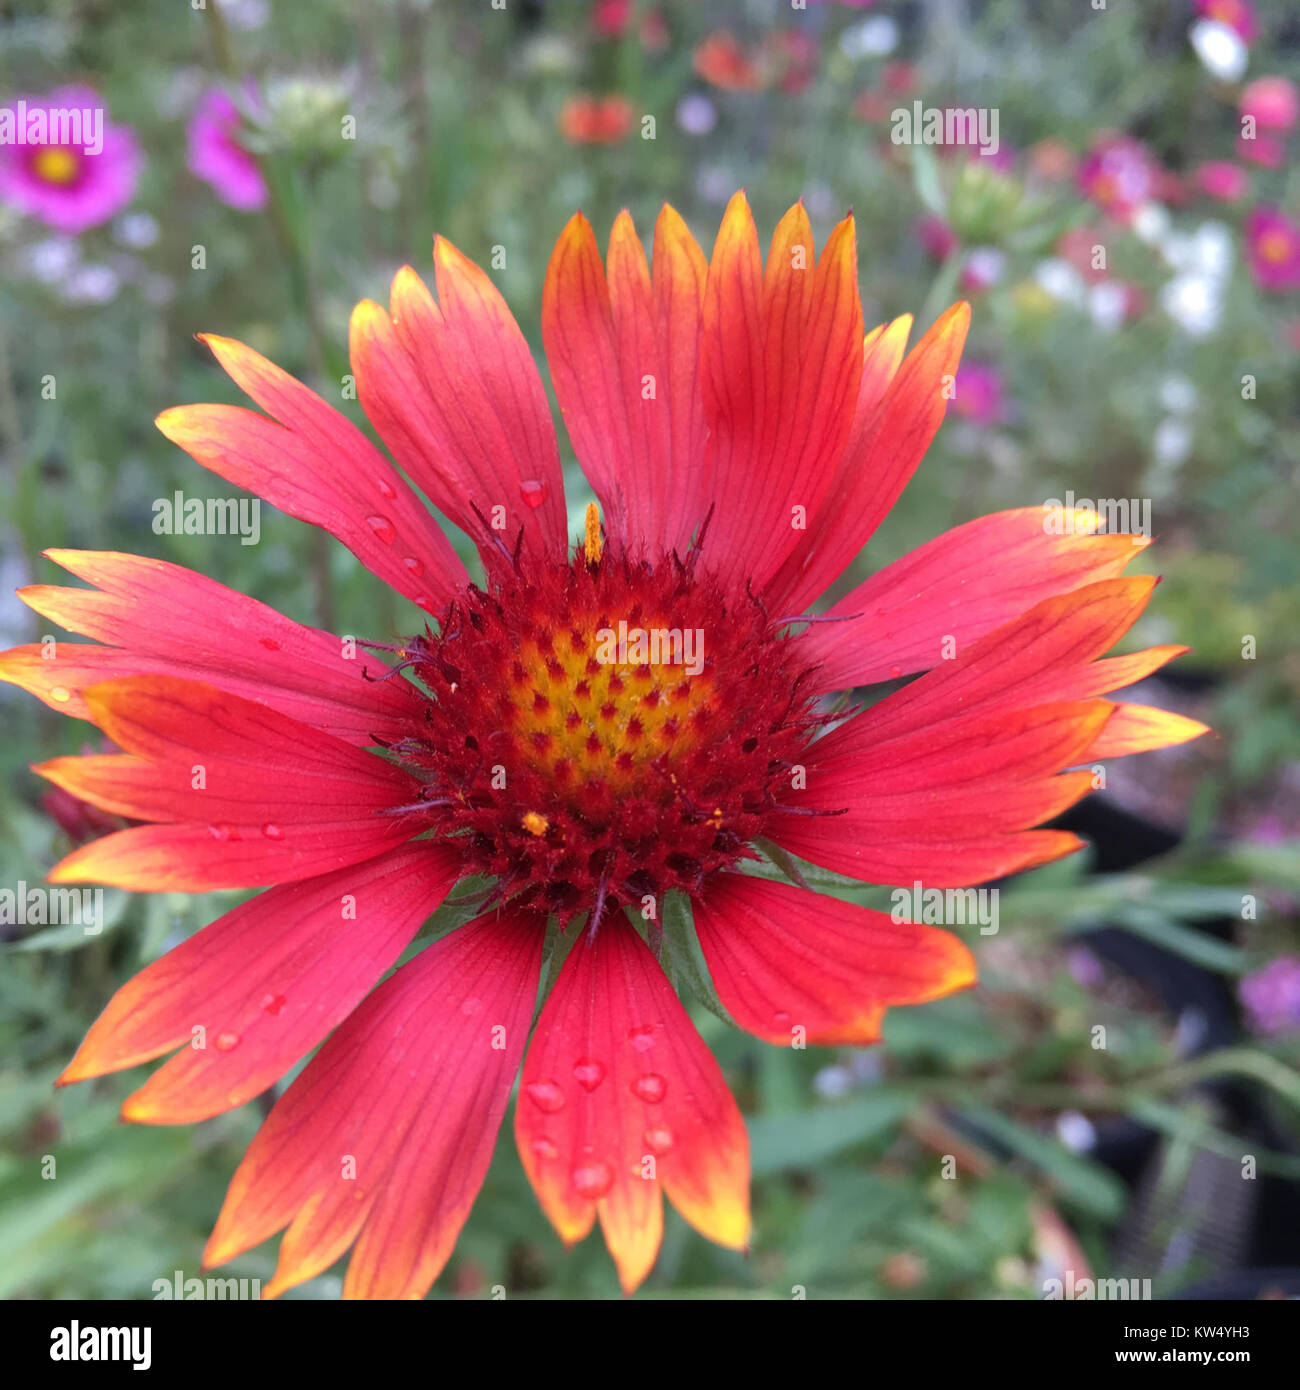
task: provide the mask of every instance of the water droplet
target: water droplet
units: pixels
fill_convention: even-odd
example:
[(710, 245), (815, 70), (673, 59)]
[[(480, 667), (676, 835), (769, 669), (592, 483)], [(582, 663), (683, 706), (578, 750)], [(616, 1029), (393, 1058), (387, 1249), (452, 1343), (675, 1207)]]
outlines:
[(430, 613), (435, 613), (436, 609), (432, 600), (426, 596), (421, 596), (413, 600), (417, 607)]
[(655, 1073), (647, 1073), (635, 1079), (631, 1087), (633, 1094), (646, 1103), (657, 1104), (664, 1099), (667, 1089), (667, 1083), (664, 1077)]
[(891, 666), (889, 673), (890, 677), (895, 679), (901, 677), (902, 673), (902, 670), (900, 666)]
[(260, 1006), (263, 1011), (274, 1016), (278, 1016), (287, 1001), (284, 995), (267, 993), (260, 1001)]
[(476, 997), (469, 997), (462, 1002), (461, 1009), (462, 1014), (466, 1016), (472, 1016), (480, 1012), (482, 1005), (482, 1001)]
[(627, 1035), (627, 1040), (636, 1051), (645, 1052), (654, 1046), (654, 1030), (652, 1026), (639, 1026), (630, 1030)]
[(790, 1020), (790, 1014), (785, 1011), (777, 1011), (773, 1016), (773, 1022), (775, 1026), (783, 1028), (789, 1024)]
[(240, 1035), (234, 1032), (221, 1032), (216, 1036), (214, 1044), (217, 1051), (227, 1052), (232, 1050), (240, 1044)]
[(69, 690), (61, 686), (55, 686), (50, 689), (50, 695), (52, 699), (58, 703), (67, 703), (71, 697)]
[(527, 1085), (525, 1089), (533, 1103), (545, 1113), (554, 1113), (564, 1106), (564, 1096), (558, 1085), (552, 1080), (541, 1080)]
[(532, 1152), (540, 1159), (545, 1160), (555, 1159), (558, 1155), (558, 1148), (550, 1139), (543, 1136), (534, 1140), (531, 1145)]
[(259, 639), (259, 644), (269, 651), (276, 651), (280, 650), (281, 645), (279, 641), (268, 637), (263, 637)]
[(573, 1076), (586, 1091), (594, 1091), (601, 1083), (605, 1075), (605, 1068), (600, 1062), (590, 1059), (581, 1059), (573, 1068)]
[(387, 517), (380, 515), (373, 515), (366, 518), (367, 523), (378, 540), (385, 544), (392, 544), (396, 538), (396, 531), (392, 523)]
[(411, 574), (417, 578), (421, 577), (424, 573), (425, 568), (423, 563), (416, 557), (410, 555), (403, 557), (402, 563)]
[(378, 490), (383, 497), (388, 500), (394, 500), (397, 496), (397, 490), (386, 480), (381, 477), (378, 481)]
[(262, 826), (262, 832), (268, 839), (277, 840), (283, 839), (284, 835), (284, 831), (279, 825), (272, 823), (267, 823)]
[(527, 480), (520, 483), (520, 491), (524, 500), (529, 507), (535, 510), (543, 505), (547, 496), (547, 488), (544, 482), (537, 480)]
[(674, 1137), (672, 1130), (665, 1125), (655, 1125), (646, 1129), (643, 1136), (643, 1141), (650, 1153), (660, 1156), (666, 1153), (673, 1147)]
[(578, 1194), (590, 1200), (594, 1200), (606, 1195), (612, 1186), (613, 1174), (608, 1164), (600, 1161), (590, 1161), (577, 1166), (571, 1174), (572, 1185)]
[(219, 841), (227, 841), (237, 839), (238, 837), (233, 827), (226, 823), (210, 824), (208, 829), (213, 838)]

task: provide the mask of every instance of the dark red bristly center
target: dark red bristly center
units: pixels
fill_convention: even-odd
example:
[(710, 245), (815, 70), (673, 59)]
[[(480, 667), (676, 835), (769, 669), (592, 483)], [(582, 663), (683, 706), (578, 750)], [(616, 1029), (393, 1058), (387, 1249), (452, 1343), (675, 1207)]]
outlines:
[[(498, 573), (485, 589), (469, 588), (446, 608), (439, 629), (406, 644), (408, 663), (432, 697), (420, 732), (392, 750), (426, 782), (424, 814), (463, 850), (466, 873), (498, 878), (499, 896), (568, 920), (576, 914), (654, 899), (656, 919), (668, 890), (696, 891), (709, 873), (737, 862), (768, 827), (819, 716), (812, 711), (787, 641), (773, 635), (767, 614), (748, 594), (731, 592), (673, 555), (654, 566), (607, 552), (593, 565), (583, 556), (532, 574)], [(660, 661), (638, 660), (637, 633), (648, 645), (657, 631)], [(623, 623), (627, 647), (612, 647)]]

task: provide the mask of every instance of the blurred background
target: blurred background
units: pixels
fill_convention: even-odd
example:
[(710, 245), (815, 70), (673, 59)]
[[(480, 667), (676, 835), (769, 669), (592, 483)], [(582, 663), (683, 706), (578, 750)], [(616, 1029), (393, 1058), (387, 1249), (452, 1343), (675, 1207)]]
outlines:
[[(0, 145), (0, 646), (40, 640), (49, 626), (11, 596), (15, 586), (66, 579), (40, 552), (50, 545), (138, 551), (203, 571), (302, 620), (385, 641), (421, 619), (334, 543), (264, 506), (260, 540), (154, 534), (154, 499), (231, 494), (154, 430), (152, 416), (173, 403), (238, 398), (193, 334), (206, 330), (245, 340), (340, 404), (348, 311), (407, 261), (426, 272), (435, 230), (491, 270), (536, 349), (543, 270), (556, 235), (579, 206), (602, 237), (623, 205), (645, 235), (664, 199), (678, 207), (707, 249), (729, 194), (745, 186), (764, 236), (798, 196), (822, 237), (849, 206), (858, 214), (861, 286), (868, 324), (912, 310), (923, 328), (958, 295), (973, 301), (974, 323), (953, 409), (915, 480), (856, 568), (857, 579), (938, 532), (988, 511), (1075, 497), (1148, 499), (1156, 545), (1134, 564), (1166, 576), (1130, 645), (1181, 641), (1195, 649), (1137, 697), (1209, 721), (1217, 736), (1105, 768), (1106, 786), (1066, 819), (1095, 849), (1004, 885), (997, 935), (966, 932), (982, 967), (979, 990), (932, 1006), (892, 1011), (878, 1050), (771, 1049), (694, 1007), (752, 1126), (756, 1237), (748, 1260), (711, 1247), (671, 1214), (662, 1256), (641, 1297), (1041, 1298), (1050, 1278), (1151, 1278), (1155, 1295), (1300, 1296), (1300, 812), (1297, 350), (1300, 346), (1300, 13), (1285, 1), (878, 0), (874, 3), (450, 0), (139, 0), (0, 2), (0, 102), (103, 104), (104, 153), (84, 166)], [(51, 1083), (112, 991), (139, 967), (237, 902), (239, 894), (130, 896), (107, 891), (105, 932), (6, 923), (0, 977), (0, 1295), (148, 1299), (154, 1280), (192, 1274), (227, 1181), (266, 1108), (256, 1104), (194, 1128), (122, 1126), (115, 1115), (139, 1072), (54, 1094)], [(614, 1271), (597, 1236), (566, 1254), (526, 1186), (507, 1126), (483, 1194), (434, 1296), (616, 1297)], [(27, 764), (92, 742), (94, 732), (1, 685), (0, 887), (37, 882), (70, 845), (102, 830), (77, 805), (51, 798)], [(894, 112), (916, 104), (997, 111), (998, 152), (892, 142)], [(274, 1242), (240, 1259), (230, 1272), (269, 1279)], [(336, 1297), (342, 1266), (290, 1295)], [(820, 875), (817, 886), (878, 906), (882, 896)], [(564, 441), (575, 509), (586, 498)]]

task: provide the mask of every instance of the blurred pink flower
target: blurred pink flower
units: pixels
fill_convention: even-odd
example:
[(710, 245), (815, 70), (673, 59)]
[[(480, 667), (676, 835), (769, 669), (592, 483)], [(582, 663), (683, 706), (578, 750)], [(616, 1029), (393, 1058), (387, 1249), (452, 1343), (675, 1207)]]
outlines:
[(48, 131), (51, 113), (96, 111), (102, 124), (102, 145), (92, 153), (90, 131), (79, 132), (87, 138), (78, 144), (0, 144), (0, 201), (65, 233), (75, 234), (106, 222), (132, 199), (143, 162), (134, 133), (127, 127), (110, 124), (101, 98), (89, 87), (68, 86), (39, 97), (20, 98), (7, 103), (9, 109), (26, 112), (25, 130), (30, 132), (33, 113), (45, 112), (44, 125)]
[(242, 211), (255, 211), (266, 205), (268, 190), (257, 160), (238, 140), (243, 118), (236, 104), (224, 91), (211, 90), (200, 99), (187, 128), (189, 153), (188, 167), (195, 176), (208, 183), (223, 203)]
[(1239, 111), (1244, 116), (1253, 116), (1259, 129), (1288, 132), (1295, 126), (1300, 112), (1300, 95), (1292, 82), (1280, 76), (1266, 76), (1254, 80), (1244, 88), (1239, 99)]
[(970, 362), (961, 366), (956, 375), (952, 406), (957, 415), (981, 425), (996, 423), (1002, 419), (1004, 411), (1004, 391), (1002, 374), (992, 365)]
[(1274, 169), (1282, 167), (1286, 158), (1286, 148), (1282, 140), (1275, 135), (1257, 133), (1253, 139), (1239, 137), (1236, 148), (1237, 158), (1262, 167)]
[(942, 218), (933, 214), (925, 214), (917, 220), (915, 227), (916, 238), (926, 253), (935, 261), (945, 261), (955, 250), (958, 244), (958, 238), (947, 222)]
[(1258, 35), (1258, 23), (1253, 5), (1247, 0), (1195, 0), (1196, 13), (1203, 18), (1218, 22), (1235, 31), (1244, 42), (1249, 43)]
[(1125, 135), (1105, 135), (1094, 142), (1081, 161), (1076, 177), (1079, 191), (1117, 219), (1127, 221), (1141, 205), (1152, 197), (1156, 176), (1154, 163), (1146, 147), (1136, 139)]
[(1105, 266), (1095, 264), (1098, 258), (1097, 247), (1104, 253), (1107, 237), (1100, 227), (1083, 226), (1070, 229), (1060, 236), (1055, 247), (1057, 254), (1078, 272), (1088, 283), (1097, 284), (1107, 279), (1108, 272)]
[(1251, 212), (1245, 226), (1246, 256), (1252, 275), (1258, 285), (1267, 291), (1282, 292), (1300, 288), (1300, 226), (1275, 207), (1261, 205)]
[(1300, 1030), (1300, 956), (1281, 956), (1259, 970), (1244, 976), (1238, 985), (1238, 994), (1252, 1031), (1265, 1036), (1274, 1036)]
[(1197, 188), (1204, 195), (1223, 202), (1237, 202), (1249, 193), (1250, 179), (1249, 173), (1238, 165), (1225, 161), (1210, 161), (1199, 166), (1194, 172), (1193, 178)]
[(633, 0), (595, 0), (592, 10), (592, 27), (602, 37), (616, 38), (621, 36), (625, 31), (633, 13)]

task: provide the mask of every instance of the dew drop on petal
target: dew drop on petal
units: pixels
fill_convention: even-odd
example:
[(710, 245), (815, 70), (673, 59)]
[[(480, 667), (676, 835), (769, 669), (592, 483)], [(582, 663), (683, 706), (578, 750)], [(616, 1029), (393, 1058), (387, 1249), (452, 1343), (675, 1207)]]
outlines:
[(889, 670), (890, 678), (896, 679), (902, 676), (902, 668), (899, 666), (891, 666)]
[(558, 1148), (550, 1139), (543, 1136), (534, 1140), (531, 1145), (532, 1152), (541, 1160), (550, 1160), (558, 1157)]
[(65, 703), (69, 701), (71, 697), (67, 688), (60, 686), (55, 686), (50, 689), (50, 695), (52, 699), (58, 703)]
[(221, 841), (227, 841), (236, 838), (233, 828), (228, 824), (222, 823), (208, 825), (208, 830), (214, 839)]
[(573, 1067), (573, 1075), (582, 1087), (588, 1091), (594, 1091), (601, 1083), (605, 1075), (605, 1068), (600, 1062), (590, 1059), (582, 1059)]
[(674, 1136), (672, 1131), (668, 1126), (660, 1124), (649, 1127), (644, 1133), (643, 1140), (649, 1152), (660, 1157), (672, 1148), (674, 1141)]
[(525, 1089), (531, 1101), (545, 1113), (553, 1113), (561, 1109), (564, 1104), (563, 1093), (557, 1084), (550, 1080), (540, 1080), (527, 1085)]
[(409, 555), (404, 557), (402, 563), (412, 576), (418, 578), (422, 576), (425, 568), (423, 564), (418, 558)]
[(274, 1016), (278, 1016), (287, 1001), (284, 995), (268, 993), (261, 998), (260, 1006), (263, 1011)]
[(790, 1022), (790, 1014), (785, 1011), (777, 1011), (773, 1016), (773, 1022), (776, 1027), (783, 1028), (787, 1026)]
[(520, 491), (523, 499), (529, 507), (535, 510), (543, 505), (547, 496), (546, 484), (538, 480), (526, 480), (519, 483)]
[(652, 1026), (639, 1026), (631, 1029), (627, 1035), (627, 1040), (636, 1051), (644, 1052), (650, 1049), (654, 1044), (654, 1030)]
[(276, 651), (280, 650), (281, 643), (273, 638), (263, 637), (259, 639), (259, 644), (269, 651)]
[(284, 830), (277, 824), (268, 822), (262, 826), (262, 831), (263, 835), (272, 840), (281, 840), (284, 836)]
[(366, 518), (367, 523), (378, 540), (385, 544), (392, 544), (396, 538), (396, 531), (392, 523), (387, 517), (380, 515), (371, 515)]
[(608, 1164), (600, 1161), (590, 1161), (580, 1165), (573, 1170), (571, 1177), (573, 1187), (579, 1195), (590, 1200), (595, 1200), (607, 1194), (612, 1186), (613, 1174)]
[(238, 1033), (228, 1031), (219, 1033), (216, 1037), (214, 1043), (216, 1050), (223, 1052), (229, 1052), (239, 1045), (241, 1039)]
[(387, 480), (382, 477), (378, 479), (378, 490), (383, 497), (388, 500), (394, 500), (397, 496), (397, 491)]
[(477, 997), (468, 997), (461, 1003), (461, 1011), (464, 1016), (472, 1016), (480, 1012), (482, 1005), (482, 1001)]
[(667, 1083), (664, 1077), (656, 1073), (647, 1073), (635, 1079), (631, 1087), (633, 1094), (646, 1103), (657, 1104), (664, 1099), (667, 1089)]

